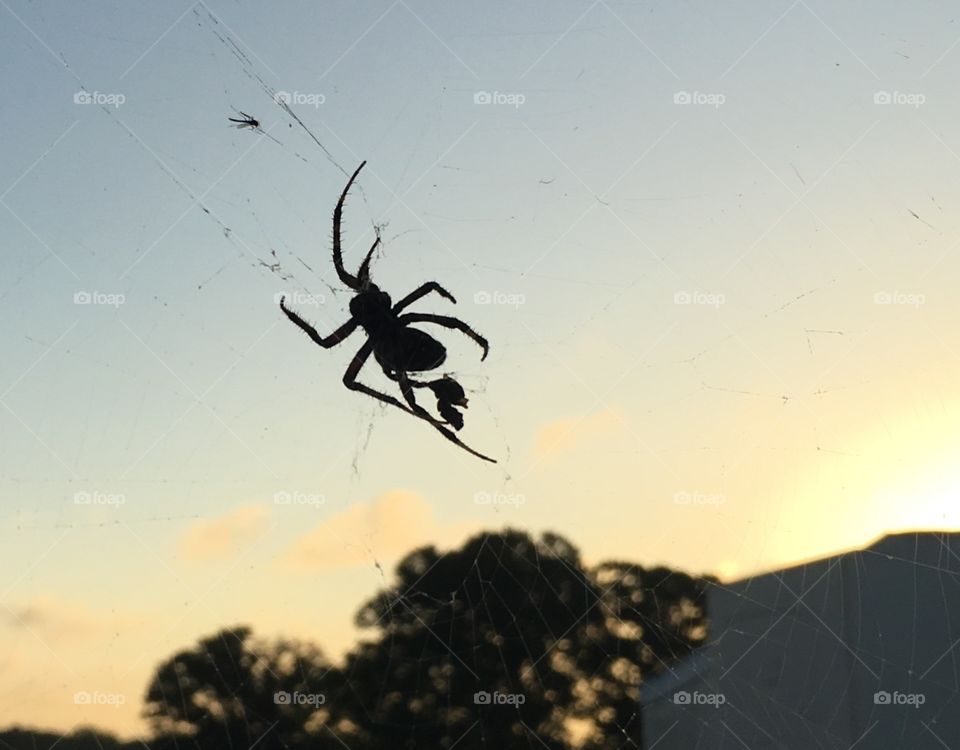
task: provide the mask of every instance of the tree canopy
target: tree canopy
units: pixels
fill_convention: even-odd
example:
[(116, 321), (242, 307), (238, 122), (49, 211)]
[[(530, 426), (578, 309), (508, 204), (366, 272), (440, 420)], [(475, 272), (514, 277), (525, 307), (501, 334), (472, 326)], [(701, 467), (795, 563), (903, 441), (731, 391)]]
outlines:
[[(338, 665), (327, 660), (317, 646), (299, 641), (258, 639), (247, 626), (226, 628), (177, 653), (159, 665), (146, 691), (144, 714), (153, 729), (150, 748), (343, 748), (358, 750), (515, 747), (603, 750), (641, 744), (639, 689), (643, 680), (664, 670), (704, 642), (707, 632), (703, 579), (660, 567), (647, 570), (636, 563), (614, 560), (587, 567), (575, 546), (559, 535), (547, 533), (537, 538), (519, 530), (479, 533), (457, 549), (443, 552), (430, 545), (411, 551), (396, 567), (395, 580), (360, 607), (355, 622), (372, 636), (356, 645)], [(77, 732), (63, 748), (94, 747)], [(27, 746), (8, 732), (0, 735), (7, 747)], [(110, 737), (99, 736), (100, 747), (128, 748)]]

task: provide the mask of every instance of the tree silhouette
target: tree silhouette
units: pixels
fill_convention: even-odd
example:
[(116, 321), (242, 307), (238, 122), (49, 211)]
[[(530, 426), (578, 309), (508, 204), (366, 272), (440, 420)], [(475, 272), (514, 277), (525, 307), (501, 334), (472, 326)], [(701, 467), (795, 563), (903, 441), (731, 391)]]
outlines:
[(593, 630), (579, 641), (578, 665), (589, 689), (578, 692), (578, 699), (570, 708), (570, 716), (583, 719), (592, 730), (582, 747), (597, 750), (622, 747), (628, 738), (641, 747), (641, 731), (639, 707), (641, 684), (644, 678), (668, 670), (671, 664), (687, 655), (706, 640), (708, 623), (705, 608), (705, 589), (708, 579), (699, 579), (662, 567), (646, 570), (637, 564), (619, 561), (606, 561), (591, 569), (590, 577), (601, 590), (600, 606), (605, 620), (603, 629)]
[(336, 687), (338, 676), (315, 647), (293, 641), (280, 640), (273, 642), (255, 641), (246, 626), (224, 630), (199, 642), (198, 647), (178, 653), (159, 667), (147, 691), (145, 715), (157, 735), (192, 740), (200, 747), (257, 747), (266, 749), (292, 747), (328, 747), (327, 743), (317, 736), (312, 722), (324, 722), (329, 711), (326, 705), (327, 694)]
[[(56, 733), (31, 730), (16, 727), (0, 732), (0, 748), (7, 750), (63, 750), (132, 750), (132, 744), (122, 743), (111, 735), (86, 727), (79, 728), (67, 735)], [(141, 750), (143, 746), (137, 743)]]
[[(703, 603), (706, 581), (661, 567), (648, 570), (627, 561), (608, 561), (586, 568), (577, 549), (565, 538), (548, 532), (535, 539), (523, 531), (478, 534), (456, 550), (441, 552), (431, 545), (412, 551), (397, 565), (395, 581), (358, 609), (356, 623), (375, 636), (356, 645), (338, 669), (331, 666), (316, 647), (295, 641), (254, 639), (248, 627), (225, 629), (162, 662), (148, 688), (144, 713), (155, 734), (146, 743), (121, 744), (107, 735), (76, 732), (59, 745), (70, 750), (93, 748), (172, 750), (340, 748), (363, 750), (515, 747), (602, 750), (641, 746), (640, 687), (644, 678), (663, 671), (706, 640), (707, 621)], [(3, 747), (49, 748), (45, 734), (15, 730), (0, 735)]]
[(546, 533), (537, 541), (521, 531), (479, 534), (457, 551), (441, 554), (432, 546), (410, 553), (397, 568), (398, 583), (360, 608), (358, 626), (379, 630), (379, 639), (353, 650), (345, 667), (351, 712), (362, 718), (371, 748), (479, 748), (494, 745), (569, 748), (571, 720), (579, 719), (584, 741), (594, 748), (620, 747), (627, 738), (640, 744), (639, 685), (642, 678), (695, 647), (705, 636), (701, 583), (662, 568), (649, 572), (629, 563), (606, 563), (587, 571), (575, 547), (560, 536)]

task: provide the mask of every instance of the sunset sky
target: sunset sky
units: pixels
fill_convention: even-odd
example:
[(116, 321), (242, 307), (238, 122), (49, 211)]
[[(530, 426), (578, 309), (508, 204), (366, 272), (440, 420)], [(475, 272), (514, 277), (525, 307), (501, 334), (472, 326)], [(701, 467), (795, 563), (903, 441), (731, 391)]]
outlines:
[[(126, 735), (142, 731), (140, 704), (153, 666), (221, 626), (248, 623), (260, 634), (310, 638), (336, 658), (359, 637), (351, 621), (358, 606), (391, 580), (391, 565), (419, 544), (450, 548), (478, 530), (507, 527), (563, 533), (591, 563), (618, 558), (732, 579), (858, 546), (895, 529), (960, 529), (960, 294), (960, 128), (960, 24), (948, 3), (852, 2), (705, 3), (542, 0), (533, 3), (343, 2), (264, 4), (241, 0), (153, 3), (0, 0), (0, 93), (3, 99), (0, 307), (0, 728), (14, 722), (59, 730), (86, 722)], [(428, 297), (416, 309), (460, 316), (491, 340), (489, 359), (458, 333), (433, 328), (450, 350), (446, 366), (471, 392), (462, 439), (500, 462), (485, 464), (448, 443), (427, 425), (345, 389), (340, 379), (364, 335), (322, 351), (286, 320), (275, 303), (281, 293), (324, 334), (346, 321), (349, 296), (332, 274), (330, 215), (350, 171), (368, 161), (343, 216), (347, 267), (357, 268), (378, 224), (384, 241), (373, 279), (397, 299), (428, 279), (441, 282), (459, 301)], [(76, 705), (78, 690), (125, 695), (121, 707)], [(239, 110), (260, 119), (261, 132), (228, 127)], [(389, 389), (370, 364), (365, 380)]]

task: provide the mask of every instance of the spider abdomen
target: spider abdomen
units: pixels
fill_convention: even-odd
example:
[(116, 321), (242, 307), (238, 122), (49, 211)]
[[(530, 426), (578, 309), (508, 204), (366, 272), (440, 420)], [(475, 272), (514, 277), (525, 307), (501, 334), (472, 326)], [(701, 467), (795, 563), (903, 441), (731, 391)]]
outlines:
[(425, 332), (411, 327), (404, 327), (398, 336), (378, 341), (374, 349), (375, 357), (384, 369), (392, 371), (413, 372), (420, 372), (432, 370), (442, 365), (446, 358), (446, 349), (441, 343)]

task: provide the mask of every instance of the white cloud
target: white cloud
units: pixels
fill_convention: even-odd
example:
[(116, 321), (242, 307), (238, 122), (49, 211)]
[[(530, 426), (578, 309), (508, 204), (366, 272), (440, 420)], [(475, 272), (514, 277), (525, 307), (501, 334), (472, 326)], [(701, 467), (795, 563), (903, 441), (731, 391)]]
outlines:
[(579, 444), (615, 433), (622, 428), (624, 421), (620, 413), (612, 409), (605, 410), (577, 418), (561, 418), (548, 422), (538, 429), (534, 442), (534, 456), (539, 459), (560, 454)]
[(428, 503), (417, 493), (404, 490), (394, 490), (385, 493), (368, 502), (357, 504), (325, 520), (313, 530), (300, 537), (279, 562), (285, 567), (306, 572), (311, 571), (367, 565), (373, 558), (380, 562), (396, 560), (417, 547), (426, 544), (444, 544), (452, 538), (463, 538), (467, 528), (459, 526), (439, 526)]
[(180, 553), (185, 559), (196, 562), (228, 559), (265, 532), (270, 513), (269, 509), (263, 506), (254, 505), (239, 507), (221, 516), (201, 521), (187, 529), (181, 538), (179, 546)]
[(120, 629), (140, 628), (145, 624), (145, 619), (126, 616), (96, 614), (86, 603), (65, 600), (47, 596), (37, 596), (26, 602), (10, 605), (3, 611), (6, 623), (9, 627), (34, 633), (52, 642), (96, 637)]

